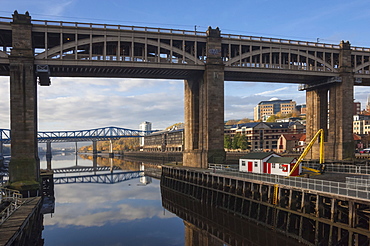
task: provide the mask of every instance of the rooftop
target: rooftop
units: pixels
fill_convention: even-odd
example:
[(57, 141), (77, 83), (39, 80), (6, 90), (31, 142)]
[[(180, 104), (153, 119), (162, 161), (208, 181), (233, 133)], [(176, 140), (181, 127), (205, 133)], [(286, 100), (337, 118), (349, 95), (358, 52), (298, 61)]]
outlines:
[(273, 154), (276, 154), (273, 152), (251, 152), (247, 154), (240, 159), (263, 159)]

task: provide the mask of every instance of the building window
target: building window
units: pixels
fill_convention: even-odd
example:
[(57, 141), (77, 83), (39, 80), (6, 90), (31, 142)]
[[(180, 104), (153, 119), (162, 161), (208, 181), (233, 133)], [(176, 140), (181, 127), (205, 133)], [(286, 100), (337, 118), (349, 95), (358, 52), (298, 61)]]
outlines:
[(258, 162), (256, 160), (254, 163), (254, 167), (258, 167)]
[(246, 162), (244, 161), (242, 161), (242, 166), (245, 166), (246, 164)]

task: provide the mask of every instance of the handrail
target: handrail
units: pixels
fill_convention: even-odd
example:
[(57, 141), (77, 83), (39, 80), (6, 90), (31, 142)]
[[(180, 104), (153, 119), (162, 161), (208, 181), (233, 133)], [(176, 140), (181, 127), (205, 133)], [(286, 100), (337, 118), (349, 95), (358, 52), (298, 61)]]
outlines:
[(348, 184), (344, 182), (340, 182), (324, 180), (314, 179), (299, 177), (291, 177), (288, 179), (283, 176), (271, 174), (261, 174), (235, 171), (231, 170), (225, 169), (223, 170), (214, 170), (215, 175), (228, 175), (233, 177), (237, 177), (242, 179), (246, 179), (262, 181), (274, 184), (278, 184), (301, 188), (330, 193), (333, 194), (342, 195), (351, 197), (355, 197), (361, 199), (370, 199), (370, 192), (366, 190), (352, 188), (351, 184)]
[[(328, 172), (348, 173), (355, 174), (363, 174), (370, 175), (370, 167), (368, 166), (353, 165), (333, 164), (325, 164), (325, 170)], [(314, 164), (306, 162), (304, 165), (305, 167), (317, 169), (319, 168), (319, 164)]]
[(9, 22), (10, 23), (13, 19), (9, 17), (0, 17), (0, 22)]
[(6, 202), (10, 202), (10, 204), (4, 209), (0, 213), (0, 226), (22, 205), (22, 195), (18, 192), (20, 191), (4, 188), (0, 188), (0, 203)]

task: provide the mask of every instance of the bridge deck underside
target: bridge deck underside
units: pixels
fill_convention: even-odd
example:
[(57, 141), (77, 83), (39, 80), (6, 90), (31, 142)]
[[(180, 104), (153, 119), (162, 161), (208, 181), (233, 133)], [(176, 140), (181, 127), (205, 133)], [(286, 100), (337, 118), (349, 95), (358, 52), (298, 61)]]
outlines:
[(250, 69), (253, 70), (249, 72), (245, 71), (231, 71), (225, 68), (225, 81), (235, 81), (258, 82), (271, 82), (282, 83), (309, 84), (313, 84), (316, 82), (322, 81), (333, 76), (334, 75), (328, 76), (321, 76), (306, 74), (298, 73), (296, 76), (292, 76), (293, 72), (291, 71), (284, 71), (280, 70), (267, 72), (266, 70), (262, 71), (256, 71), (256, 69)]
[[(198, 76), (204, 71), (201, 69), (192, 68), (186, 70), (173, 67), (174, 68), (163, 67), (159, 64), (153, 64), (152, 67), (122, 66), (124, 65), (118, 66), (116, 64), (113, 66), (85, 66), (79, 65), (75, 66), (71, 65), (50, 65), (50, 77), (95, 77), (118, 78), (137, 78), (160, 79), (178, 79), (182, 80), (196, 76)], [(231, 69), (225, 68), (225, 81), (256, 82), (266, 82), (285, 83), (304, 84), (313, 85), (326, 80), (336, 75), (337, 74), (323, 74), (319, 75), (311, 73), (296, 72), (287, 70), (283, 70), (257, 71), (260, 69), (252, 69), (248, 70), (244, 69)], [(9, 64), (0, 64), (0, 76), (9, 76)], [(370, 86), (370, 77), (362, 76), (362, 84), (355, 83), (355, 85), (364, 86)]]
[[(184, 80), (195, 76), (199, 76), (203, 71), (203, 69), (196, 68), (184, 69), (176, 68), (176, 66), (172, 66), (172, 68), (160, 66), (162, 64), (151, 64), (151, 67), (142, 67), (122, 65), (118, 67), (116, 63), (113, 65), (102, 66), (64, 65), (50, 65), (50, 77), (95, 77), (118, 78), (136, 78), (159, 79), (177, 79)], [(313, 85), (318, 84), (336, 75), (337, 74), (315, 74), (308, 72), (305, 73), (300, 71), (295, 72), (290, 70), (272, 70), (268, 71), (264, 68), (262, 72), (261, 69), (245, 69), (225, 68), (225, 81), (256, 82), (292, 83), (297, 84), (304, 84)], [(4, 63), (0, 63), (0, 76), (10, 76), (10, 71), (9, 64)], [(362, 83), (355, 83), (355, 85), (362, 86), (370, 86), (370, 76), (361, 76), (362, 80)]]
[(182, 79), (190, 77), (196, 75), (199, 71), (194, 69), (184, 70), (185, 69), (167, 68), (161, 68), (159, 64), (157, 64), (157, 67), (153, 66), (151, 67), (119, 66), (104, 66), (106, 67), (98, 66), (51, 66), (50, 76), (55, 77), (99, 77), (122, 78), (145, 78), (168, 79)]

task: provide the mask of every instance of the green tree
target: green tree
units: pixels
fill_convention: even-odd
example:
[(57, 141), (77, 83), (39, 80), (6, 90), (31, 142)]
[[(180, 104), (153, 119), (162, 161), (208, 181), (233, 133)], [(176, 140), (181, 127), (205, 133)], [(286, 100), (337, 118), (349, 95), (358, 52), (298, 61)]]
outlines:
[(271, 115), (266, 121), (267, 122), (275, 122), (277, 118), (275, 115)]
[(238, 147), (242, 150), (246, 150), (248, 147), (248, 143), (247, 139), (245, 135), (240, 135), (238, 139)]
[(232, 147), (232, 140), (230, 136), (231, 135), (224, 135), (224, 148), (229, 149), (233, 148)]
[(236, 133), (238, 134), (235, 134), (232, 142), (232, 149), (238, 149), (239, 147), (238, 143), (239, 144), (240, 133)]

